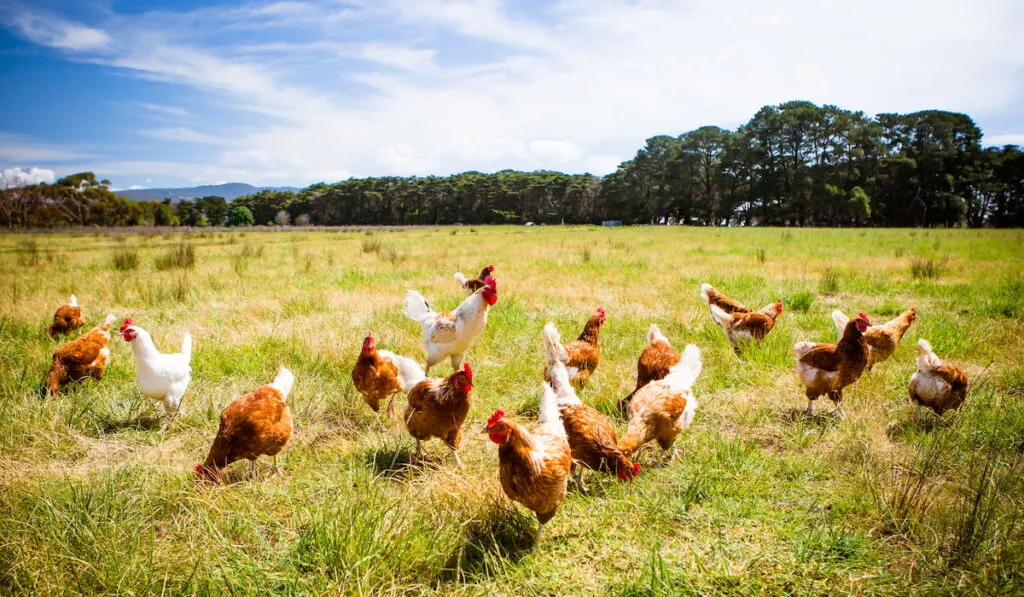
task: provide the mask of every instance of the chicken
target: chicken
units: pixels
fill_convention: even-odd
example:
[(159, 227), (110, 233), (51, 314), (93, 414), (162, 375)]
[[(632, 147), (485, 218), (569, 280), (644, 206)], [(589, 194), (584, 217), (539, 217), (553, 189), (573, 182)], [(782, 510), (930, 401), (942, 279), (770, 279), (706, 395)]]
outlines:
[(908, 389), (910, 401), (915, 405), (914, 420), (918, 421), (921, 406), (930, 407), (939, 417), (947, 410), (958, 410), (965, 400), (968, 390), (968, 379), (962, 370), (946, 362), (941, 361), (933, 351), (929, 342), (923, 338), (918, 340), (917, 372), (911, 377)]
[(859, 313), (857, 318), (848, 323), (838, 344), (829, 344), (806, 342), (800, 342), (793, 346), (798, 358), (796, 370), (805, 387), (808, 400), (807, 413), (810, 417), (813, 413), (813, 401), (822, 395), (828, 395), (835, 405), (837, 413), (842, 414), (840, 405), (843, 388), (852, 384), (861, 376), (867, 364), (867, 345), (863, 335), (870, 323), (866, 315)]
[(287, 401), (295, 381), (294, 375), (286, 368), (282, 366), (273, 382), (260, 387), (254, 392), (235, 400), (221, 411), (219, 429), (204, 463), (195, 466), (195, 471), (200, 480), (221, 483), (221, 470), (237, 460), (248, 459), (251, 463), (251, 474), (255, 476), (255, 466), (257, 458), (264, 455), (273, 457), (273, 474), (280, 474), (277, 464), (277, 456), (289, 441), (293, 428), (292, 416)]
[(640, 465), (633, 463), (619, 447), (616, 429), (607, 416), (590, 406), (583, 404), (576, 394), (570, 382), (567, 371), (563, 363), (556, 361), (553, 366), (551, 386), (556, 395), (558, 407), (574, 461), (579, 462), (588, 469), (616, 474), (619, 480), (628, 481), (640, 472)]
[(750, 313), (752, 310), (741, 303), (722, 294), (709, 284), (705, 283), (701, 285), (701, 294), (704, 300), (710, 305), (715, 305), (727, 313)]
[(763, 339), (774, 327), (777, 317), (783, 313), (783, 300), (778, 300), (759, 311), (728, 313), (720, 307), (714, 304), (709, 305), (712, 317), (716, 324), (723, 328), (730, 343), (738, 352), (740, 343), (753, 339), (759, 341)]
[(162, 402), (167, 414), (185, 413), (180, 403), (190, 383), (191, 375), (192, 338), (187, 332), (183, 335), (180, 353), (164, 354), (158, 351), (149, 333), (143, 328), (135, 326), (132, 318), (126, 318), (120, 327), (120, 332), (124, 340), (131, 345), (136, 367), (136, 380), (140, 392), (150, 398)]
[(61, 346), (53, 353), (51, 367), (47, 377), (47, 386), (50, 396), (56, 398), (59, 388), (71, 381), (79, 381), (87, 377), (91, 377), (97, 380), (101, 379), (107, 366), (112, 359), (108, 345), (110, 338), (110, 331), (116, 320), (113, 314), (108, 314), (103, 322), (85, 334)]
[(76, 295), (71, 295), (67, 304), (63, 305), (57, 309), (54, 315), (53, 323), (47, 330), (51, 337), (55, 338), (59, 335), (66, 334), (78, 329), (84, 325), (85, 321), (81, 314)]
[(509, 498), (524, 505), (536, 515), (540, 525), (538, 536), (542, 528), (555, 514), (566, 495), (568, 478), (573, 464), (571, 452), (559, 414), (556, 395), (550, 386), (544, 382), (538, 424), (531, 432), (515, 422), (506, 419), (503, 410), (496, 411), (488, 420), (483, 432), (488, 434), (491, 441), (498, 445), (499, 475), (502, 488)]
[(454, 273), (454, 279), (466, 290), (467, 294), (471, 294), (486, 285), (486, 278), (493, 275), (495, 266), (492, 264), (485, 267), (481, 272), (478, 278), (474, 279), (469, 279), (461, 272)]
[(629, 405), (630, 417), (626, 432), (619, 443), (620, 448), (627, 456), (632, 456), (640, 446), (655, 439), (663, 450), (672, 450), (673, 457), (678, 457), (678, 449), (674, 447), (677, 436), (691, 425), (698, 405), (692, 388), (702, 369), (701, 351), (693, 344), (686, 346), (679, 361), (669, 369), (669, 373), (663, 379), (650, 382), (635, 393)]
[(462, 464), (458, 454), (462, 438), (462, 427), (471, 405), (471, 393), (473, 386), (473, 370), (467, 362), (461, 370), (454, 372), (446, 378), (425, 378), (414, 385), (409, 392), (404, 417), (406, 428), (416, 441), (416, 455), (423, 457), (421, 442), (434, 437), (438, 438), (445, 442), (452, 451), (457, 467), (461, 468)]
[(465, 354), (482, 332), (486, 325), (489, 307), (495, 305), (498, 299), (496, 280), (488, 276), (483, 287), (475, 291), (460, 304), (453, 312), (442, 313), (434, 312), (421, 294), (411, 290), (407, 293), (404, 313), (406, 317), (418, 323), (422, 327), (424, 348), (427, 356), (425, 374), (429, 374), (430, 367), (446, 358), (450, 358), (453, 368), (458, 371), (461, 367)]
[(379, 402), (386, 398), (390, 398), (387, 409), (387, 417), (394, 417), (394, 396), (399, 393), (405, 393), (424, 377), (423, 371), (413, 359), (400, 356), (388, 351), (376, 350), (373, 335), (368, 335), (364, 340), (360, 355), (357, 359), (351, 374), (352, 381), (358, 391), (362, 394), (364, 402), (379, 416)]
[[(912, 308), (892, 320), (883, 324), (870, 326), (864, 334), (864, 337), (868, 347), (868, 361), (867, 368), (869, 372), (873, 365), (884, 361), (892, 356), (907, 330), (917, 317), (916, 310)], [(850, 320), (841, 310), (836, 310), (831, 313), (833, 321), (840, 336), (844, 333), (846, 327)]]
[(551, 371), (554, 361), (558, 360), (565, 364), (573, 387), (579, 390), (583, 387), (598, 365), (600, 360), (600, 344), (599, 340), (600, 330), (606, 319), (606, 311), (599, 306), (585, 324), (584, 328), (577, 340), (562, 346), (559, 332), (551, 321), (546, 325), (543, 332), (547, 359), (547, 363), (544, 374), (545, 381), (551, 382)]
[(637, 381), (635, 389), (629, 395), (618, 402), (618, 406), (623, 413), (628, 412), (628, 405), (637, 391), (652, 381), (663, 379), (668, 373), (671, 367), (679, 362), (679, 353), (672, 346), (656, 324), (650, 324), (647, 335), (648, 345), (643, 350), (637, 362)]

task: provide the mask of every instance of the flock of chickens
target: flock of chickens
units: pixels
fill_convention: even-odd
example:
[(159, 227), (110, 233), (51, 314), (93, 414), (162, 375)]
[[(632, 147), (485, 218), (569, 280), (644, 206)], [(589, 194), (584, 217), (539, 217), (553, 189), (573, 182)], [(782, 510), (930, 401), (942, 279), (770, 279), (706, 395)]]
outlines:
[[(500, 481), (505, 494), (533, 511), (543, 526), (565, 498), (570, 473), (586, 469), (614, 474), (622, 481), (632, 480), (642, 469), (633, 459), (641, 445), (653, 441), (674, 458), (676, 437), (691, 424), (698, 405), (692, 388), (702, 369), (701, 351), (691, 343), (680, 354), (653, 323), (647, 333), (648, 344), (638, 358), (636, 388), (618, 403), (629, 423), (621, 439), (609, 417), (583, 402), (578, 395), (600, 362), (600, 331), (608, 316), (600, 306), (589, 318), (577, 340), (564, 344), (553, 322), (542, 329), (546, 358), (537, 423), (530, 429), (495, 410), (482, 430), (498, 447)], [(388, 400), (387, 415), (394, 416), (394, 396), (406, 394), (403, 423), (416, 442), (416, 457), (423, 457), (421, 442), (437, 437), (451, 449), (456, 465), (462, 467), (458, 452), (474, 386), (474, 371), (464, 357), (485, 328), (489, 310), (499, 299), (493, 264), (472, 280), (457, 272), (455, 278), (470, 295), (452, 312), (435, 312), (420, 293), (408, 290), (403, 314), (421, 326), (427, 366), (423, 368), (414, 360), (377, 348), (372, 334), (366, 337), (351, 374), (354, 385), (378, 418), (382, 401)], [(832, 316), (841, 339), (835, 344), (802, 342), (795, 344), (797, 374), (805, 386), (810, 416), (815, 399), (827, 395), (841, 415), (842, 392), (871, 367), (889, 358), (918, 314), (912, 308), (891, 321), (874, 327), (862, 312), (851, 320), (838, 310)], [(293, 421), (286, 401), (296, 378), (283, 366), (274, 381), (229, 404), (221, 413), (219, 429), (205, 461), (194, 468), (199, 479), (220, 483), (222, 470), (234, 461), (272, 456), (274, 474), (279, 474), (276, 457), (290, 439)], [(149, 398), (161, 401), (169, 415), (182, 412), (181, 401), (190, 383), (191, 337), (185, 333), (179, 353), (160, 354), (148, 332), (126, 317), (118, 331), (133, 350), (138, 388)], [(967, 378), (961, 370), (939, 359), (926, 340), (920, 339), (916, 372), (910, 380), (909, 395), (916, 419), (922, 405), (939, 414), (959, 407), (967, 395)], [(116, 318), (109, 314), (100, 325), (57, 349), (45, 384), (54, 398), (62, 385), (89, 377), (99, 380), (111, 359), (108, 344)], [(751, 341), (760, 341), (772, 330), (784, 307), (780, 299), (756, 312), (704, 283), (700, 290), (715, 323), (721, 327), (734, 348)], [(55, 338), (85, 325), (75, 295), (59, 309), (48, 332)], [(448, 358), (454, 371), (446, 377), (427, 377), (431, 368)]]

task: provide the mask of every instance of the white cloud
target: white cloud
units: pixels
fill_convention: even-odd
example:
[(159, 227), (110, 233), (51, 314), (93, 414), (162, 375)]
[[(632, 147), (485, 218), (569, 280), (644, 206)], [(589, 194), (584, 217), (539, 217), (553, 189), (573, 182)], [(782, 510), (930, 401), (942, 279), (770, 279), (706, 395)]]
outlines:
[(362, 57), (375, 62), (412, 71), (432, 71), (435, 67), (434, 60), (435, 50), (428, 49), (420, 50), (390, 44), (370, 43), (364, 45), (361, 50)]
[(27, 172), (18, 167), (4, 169), (0, 177), (0, 189), (14, 188), (42, 183), (52, 183), (55, 179), (55, 174), (53, 170), (49, 169), (32, 167)]
[(20, 136), (0, 132), (0, 164), (20, 162), (55, 162), (78, 159), (84, 156), (80, 152), (63, 147), (57, 147), (27, 140)]
[(144, 131), (145, 134), (154, 138), (163, 140), (189, 142), (213, 145), (223, 145), (228, 142), (220, 137), (199, 132), (187, 127), (174, 127), (172, 128), (167, 128)]
[(15, 24), (23, 34), (35, 43), (73, 52), (88, 52), (108, 49), (112, 40), (104, 30), (67, 22), (59, 18), (21, 11), (15, 19)]
[(1024, 133), (1019, 134), (1010, 134), (988, 135), (984, 135), (984, 143), (987, 145), (1000, 147), (1006, 145), (1013, 145), (1024, 146)]
[[(247, 115), (243, 124), (202, 123), (199, 109), (191, 110), (189, 126), (156, 129), (150, 136), (212, 146), (217, 157), (208, 165), (139, 159), (92, 163), (97, 174), (240, 180), (260, 184), (304, 183), (367, 175), (441, 174), (465, 170), (558, 168), (566, 171), (607, 173), (633, 154), (649, 135), (678, 133), (710, 123), (731, 128), (746, 121), (761, 106), (801, 98), (871, 113), (939, 108), (972, 113), (1021, 112), (1024, 14), (1013, 0), (985, 0), (972, 3), (889, 0), (823, 4), (815, 0), (658, 1), (563, 0), (540, 14), (524, 15), (519, 4), (494, 0), (389, 0), (378, 3), (356, 2), (346, 9), (300, 1), (251, 6), (227, 14), (205, 9), (167, 19), (165, 14), (117, 18), (117, 42), (106, 39), (102, 56), (83, 51), (79, 58), (204, 92), (214, 105)], [(201, 49), (199, 32), (234, 27), (268, 27), (259, 46), (234, 44), (224, 37)], [(39, 43), (69, 49), (64, 35), (23, 34)], [(331, 28), (338, 21), (358, 24), (371, 41), (353, 37), (352, 28)], [(360, 69), (338, 68), (338, 56), (363, 60)], [(277, 39), (269, 31), (284, 24), (298, 28)], [(171, 105), (162, 114), (183, 117)], [(81, 45), (94, 50), (100, 39)]]

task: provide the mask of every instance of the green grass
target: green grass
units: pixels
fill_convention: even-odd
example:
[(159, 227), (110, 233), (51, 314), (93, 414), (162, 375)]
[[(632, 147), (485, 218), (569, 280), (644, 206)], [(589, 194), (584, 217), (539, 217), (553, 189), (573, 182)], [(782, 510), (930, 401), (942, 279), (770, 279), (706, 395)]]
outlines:
[[(1024, 310), (1024, 236), (1018, 231), (496, 227), (360, 232), (260, 231), (109, 235), (104, 232), (0, 237), (0, 278), (5, 308), (0, 317), (0, 594), (31, 594), (484, 594), (1010, 594), (1024, 591)], [(535, 416), (542, 363), (540, 329), (550, 319), (571, 339), (598, 304), (607, 310), (600, 365), (581, 397), (625, 427), (614, 403), (631, 390), (647, 327), (654, 321), (677, 347), (697, 343), (706, 363), (695, 388), (700, 404), (693, 427), (678, 440), (683, 460), (664, 463), (656, 449), (640, 451), (643, 473), (630, 485), (596, 473), (570, 494), (537, 543), (533, 515), (506, 499), (498, 484), (496, 448), (475, 432), (499, 406), (523, 421)], [(419, 328), (400, 314), (406, 288), (421, 291), (436, 309), (452, 309), (464, 298), (450, 274), (475, 272), (495, 263), (500, 295), (485, 332), (468, 356), (477, 373), (460, 472), (437, 441), (426, 444), (432, 463), (410, 465), (412, 439), (395, 419), (380, 430), (348, 378), (365, 332), (373, 331), (380, 347), (423, 360)], [(57, 401), (40, 398), (39, 387), (56, 344), (44, 331), (55, 309), (75, 292), (90, 326), (110, 312), (148, 328), (161, 350), (174, 350), (186, 329), (194, 336), (193, 383), (183, 402), (188, 412), (162, 431), (159, 407), (137, 393), (130, 350), (121, 339), (112, 340), (113, 361), (103, 381), (68, 387)], [(875, 367), (846, 392), (846, 418), (801, 416), (806, 402), (793, 370), (793, 342), (836, 340), (830, 313), (836, 308), (885, 320), (911, 306), (920, 314), (892, 359)], [(286, 476), (268, 479), (266, 462), (251, 479), (246, 462), (228, 467), (226, 487), (197, 486), (190, 469), (205, 456), (225, 404), (271, 379), (280, 363), (295, 371), (293, 440), (279, 459)], [(920, 336), (966, 371), (974, 387), (962, 411), (914, 425), (905, 393)], [(783, 297), (786, 311), (764, 343), (734, 354), (698, 296), (703, 281), (757, 309)]]

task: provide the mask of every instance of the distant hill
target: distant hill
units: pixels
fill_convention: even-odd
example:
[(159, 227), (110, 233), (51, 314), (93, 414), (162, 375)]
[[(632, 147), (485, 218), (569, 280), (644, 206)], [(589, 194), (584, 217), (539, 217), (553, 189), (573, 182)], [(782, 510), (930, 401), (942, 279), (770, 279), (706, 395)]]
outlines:
[(130, 200), (143, 202), (153, 200), (161, 201), (169, 197), (172, 201), (189, 200), (206, 196), (220, 196), (230, 201), (238, 197), (252, 194), (265, 190), (290, 191), (297, 191), (301, 189), (294, 187), (258, 187), (244, 183), (227, 183), (218, 185), (206, 185), (184, 188), (160, 188), (125, 190), (118, 191), (117, 194)]

